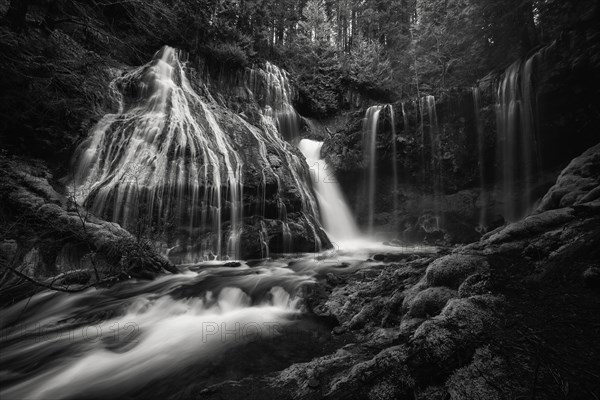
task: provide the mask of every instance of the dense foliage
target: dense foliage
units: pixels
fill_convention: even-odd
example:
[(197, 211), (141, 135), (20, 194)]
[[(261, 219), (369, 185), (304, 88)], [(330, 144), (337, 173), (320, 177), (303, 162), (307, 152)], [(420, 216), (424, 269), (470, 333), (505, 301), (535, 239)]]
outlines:
[(501, 68), (541, 44), (550, 42), (578, 20), (574, 16), (590, 7), (589, 2), (541, 0), (192, 0), (11, 0), (5, 11), (4, 23), (16, 31), (24, 31), (31, 20), (49, 30), (59, 27), (87, 37), (112, 54), (125, 54), (125, 62), (140, 63), (164, 43), (202, 55), (216, 68), (237, 68), (265, 59), (270, 59), (292, 71), (297, 78), (303, 111), (309, 115), (326, 116), (340, 109), (349, 92), (382, 101), (416, 95), (422, 92), (437, 94), (455, 86), (469, 85), (492, 69)]
[[(440, 91), (454, 85), (468, 84), (494, 66), (503, 65), (539, 44), (553, 39), (569, 24), (573, 13), (578, 12), (575, 1), (558, 2), (553, 0), (302, 0), (53, 0), (11, 0), (4, 21), (17, 30), (25, 29), (26, 13), (39, 14), (39, 22), (50, 28), (69, 23), (88, 26), (87, 33), (99, 40), (113, 40), (118, 47), (129, 46), (132, 58), (141, 58), (165, 42), (209, 57), (215, 62), (231, 67), (249, 64), (259, 58), (271, 58), (297, 73), (306, 92), (315, 97), (314, 89), (324, 89), (322, 97), (315, 99), (314, 112), (327, 113), (342, 94), (330, 92), (332, 86), (339, 87), (339, 78), (349, 88), (361, 90), (388, 89), (400, 95), (416, 92), (418, 82), (426, 91)], [(98, 27), (90, 21), (93, 14), (102, 18)], [(117, 34), (127, 33), (127, 40)]]

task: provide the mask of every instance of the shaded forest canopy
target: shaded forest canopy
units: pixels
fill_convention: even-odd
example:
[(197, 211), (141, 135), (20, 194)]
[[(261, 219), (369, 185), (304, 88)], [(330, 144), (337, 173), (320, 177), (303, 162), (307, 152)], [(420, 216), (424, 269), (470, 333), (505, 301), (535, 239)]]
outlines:
[(71, 24), (71, 30), (83, 25), (87, 33), (116, 51), (128, 48), (130, 63), (139, 64), (164, 43), (206, 56), (214, 62), (229, 67), (247, 65), (261, 59), (269, 59), (289, 69), (295, 74), (306, 91), (323, 91), (316, 111), (326, 113), (334, 109), (335, 91), (340, 84), (377, 93), (392, 93), (397, 96), (412, 95), (417, 91), (417, 80), (421, 89), (433, 93), (442, 91), (452, 86), (469, 85), (490, 70), (503, 67), (543, 43), (548, 43), (580, 20), (579, 14), (591, 11), (588, 2), (541, 0), (216, 0), (11, 0), (4, 18), (16, 30), (25, 30), (27, 15), (49, 30)]
[(4, 106), (0, 114), (0, 130), (4, 132), (3, 147), (10, 151), (42, 158), (66, 170), (65, 165), (77, 143), (101, 117), (113, 108), (106, 84), (130, 65), (142, 65), (162, 46), (166, 44), (186, 51), (218, 76), (268, 60), (290, 71), (299, 95), (297, 109), (303, 116), (325, 118), (352, 107), (355, 97), (378, 102), (392, 102), (430, 94), (440, 96), (456, 87), (469, 87), (492, 71), (499, 72), (514, 61), (557, 39), (567, 37), (572, 30), (582, 30), (586, 42), (586, 29), (598, 22), (598, 7), (594, 1), (512, 0), (147, 0), (0, 0), (0, 50), (4, 56), (0, 63), (2, 91), (0, 101)]

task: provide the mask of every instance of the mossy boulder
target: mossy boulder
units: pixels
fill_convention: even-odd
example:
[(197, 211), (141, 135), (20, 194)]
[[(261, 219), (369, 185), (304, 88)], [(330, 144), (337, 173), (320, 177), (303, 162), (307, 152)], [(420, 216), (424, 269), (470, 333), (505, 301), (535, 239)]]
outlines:
[(451, 299), (438, 316), (424, 322), (415, 332), (412, 338), (413, 349), (415, 356), (412, 360), (413, 368), (423, 374), (430, 374), (442, 376), (460, 365), (461, 361), (471, 357), (495, 321), (493, 311), (497, 306), (497, 298), (490, 296), (476, 296), (468, 299)]
[(485, 269), (489, 267), (485, 257), (459, 254), (451, 254), (438, 259), (431, 263), (426, 272), (426, 281), (429, 286), (445, 286), (450, 288), (457, 289), (466, 278), (480, 269)]
[(440, 313), (449, 300), (457, 296), (457, 291), (444, 287), (430, 287), (416, 294), (410, 301), (408, 305), (408, 310), (407, 314), (412, 317), (421, 317), (434, 316)]

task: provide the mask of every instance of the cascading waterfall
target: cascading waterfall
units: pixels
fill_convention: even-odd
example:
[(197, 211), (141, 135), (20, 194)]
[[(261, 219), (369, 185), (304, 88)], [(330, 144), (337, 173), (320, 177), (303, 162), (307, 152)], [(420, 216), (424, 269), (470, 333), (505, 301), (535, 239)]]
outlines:
[(315, 190), (320, 208), (324, 228), (331, 239), (337, 243), (360, 238), (360, 233), (352, 214), (345, 200), (340, 187), (336, 180), (332, 176), (329, 168), (326, 162), (322, 159), (320, 154), (323, 143), (307, 139), (302, 139), (299, 144), (299, 148), (305, 156), (308, 163), (311, 168), (311, 173)]
[[(115, 83), (121, 93), (118, 113), (108, 115), (100, 121), (83, 147), (78, 160), (75, 176), (77, 200), (86, 203), (93, 213), (106, 215), (135, 231), (137, 226), (152, 220), (164, 225), (175, 224), (188, 230), (187, 241), (193, 240), (193, 230), (199, 221), (216, 233), (215, 242), (206, 244), (203, 252), (221, 256), (222, 212), (228, 200), (230, 210), (231, 232), (227, 247), (231, 257), (237, 257), (239, 230), (241, 221), (242, 161), (218, 125), (212, 112), (190, 86), (177, 53), (174, 49), (166, 47), (157, 53), (153, 62), (129, 73)], [(142, 214), (141, 210), (147, 210), (147, 214)], [(209, 183), (203, 191), (204, 183)]]
[[(274, 125), (277, 131), (289, 142), (293, 143), (297, 141), (300, 136), (300, 123), (301, 117), (291, 103), (296, 96), (293, 87), (290, 83), (288, 73), (267, 61), (264, 68), (257, 68), (247, 69), (244, 79), (244, 83), (247, 92), (253, 100), (258, 101), (262, 106), (264, 111), (260, 121), (264, 130), (270, 131)], [(287, 211), (284, 203), (279, 201), (278, 208), (279, 218), (282, 222), (282, 235), (284, 252), (291, 252), (293, 248), (291, 231), (287, 217)], [(313, 215), (317, 215), (317, 206), (309, 192), (302, 197), (307, 200), (305, 207)], [(313, 231), (316, 245), (315, 249), (317, 252), (321, 248), (320, 240), (316, 232), (318, 228), (307, 218), (308, 223)], [(286, 154), (286, 160), (290, 163), (296, 164), (302, 162), (294, 155)], [(306, 191), (306, 187), (302, 185), (301, 190)]]
[[(394, 224), (396, 221), (396, 214), (398, 210), (398, 184), (397, 161), (397, 139), (396, 134), (395, 115), (393, 106), (390, 103), (388, 106), (390, 115), (390, 119), (392, 134), (392, 177), (393, 175), (392, 186), (393, 208)], [(402, 104), (402, 109), (404, 109), (403, 106)]]
[[(139, 227), (153, 226), (157, 231), (166, 232), (179, 250), (183, 249), (188, 262), (208, 257), (219, 258), (240, 258), (240, 239), (243, 227), (244, 165), (258, 162), (265, 169), (260, 173), (278, 176), (268, 161), (267, 146), (286, 162), (286, 167), (300, 195), (304, 219), (313, 231), (316, 248), (320, 248), (318, 210), (305, 170), (304, 160), (291, 152), (275, 126), (272, 112), (261, 115), (261, 130), (236, 115), (231, 115), (236, 123), (246, 128), (257, 147), (260, 160), (250, 159), (222, 127), (215, 111), (219, 105), (201, 98), (193, 89), (185, 73), (185, 63), (175, 49), (165, 47), (155, 54), (153, 61), (118, 78), (110, 85), (117, 89), (118, 113), (106, 115), (97, 125), (78, 151), (73, 186), (78, 201), (85, 204), (93, 213), (120, 223), (135, 233)], [(290, 95), (284, 75), (275, 66), (267, 64), (267, 71), (254, 73), (267, 78), (261, 90), (269, 93), (268, 103), (286, 105)], [(282, 221), (287, 224), (284, 211)]]
[(434, 96), (428, 95), (423, 98), (423, 102), (427, 108), (427, 113), (429, 121), (429, 138), (431, 155), (430, 160), (430, 167), (434, 198), (434, 211), (437, 227), (439, 230), (440, 218), (440, 209), (442, 201), (443, 189), (442, 151), (441, 140), (437, 116), (436, 105), (436, 101)]
[(408, 121), (408, 117), (406, 112), (405, 109), (405, 105), (403, 101), (401, 104), (402, 115), (403, 117), (403, 130), (405, 134), (408, 134), (409, 125)]
[(480, 184), (480, 205), (479, 226), (480, 230), (484, 230), (487, 225), (487, 217), (486, 212), (489, 200), (488, 199), (488, 193), (485, 186), (485, 134), (482, 120), (480, 116), (481, 98), (481, 93), (479, 87), (473, 87), (472, 90), (474, 109), (475, 121), (477, 133), (478, 161)]
[(293, 86), (290, 83), (288, 73), (267, 61), (264, 68), (254, 68), (247, 70), (246, 87), (257, 101), (262, 105), (266, 112), (273, 120), (278, 130), (287, 141), (292, 142), (299, 138), (300, 122), (301, 118), (291, 103), (296, 96)]
[(520, 219), (528, 212), (532, 205), (532, 188), (539, 166), (539, 153), (536, 135), (536, 127), (534, 111), (535, 107), (533, 82), (534, 76), (534, 68), (537, 61), (545, 56), (546, 47), (536, 53), (525, 61), (519, 60), (509, 66), (498, 86), (496, 101), (497, 129), (498, 139), (498, 157), (502, 166), (502, 184), (505, 220), (511, 222)]
[(368, 172), (366, 186), (367, 212), (367, 232), (372, 235), (374, 224), (375, 202), (376, 176), (376, 157), (377, 131), (379, 116), (384, 107), (380, 105), (368, 107), (363, 122), (363, 146), (368, 164)]

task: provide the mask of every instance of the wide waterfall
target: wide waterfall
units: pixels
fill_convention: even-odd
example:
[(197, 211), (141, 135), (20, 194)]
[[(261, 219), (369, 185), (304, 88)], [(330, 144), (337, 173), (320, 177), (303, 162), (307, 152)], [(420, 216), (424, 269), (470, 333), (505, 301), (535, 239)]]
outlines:
[[(266, 102), (281, 105), (280, 110), (266, 107), (255, 126), (240, 116), (220, 107), (208, 92), (204, 98), (195, 91), (186, 74), (186, 65), (178, 51), (164, 46), (150, 63), (127, 73), (110, 84), (118, 104), (118, 111), (103, 118), (80, 147), (76, 161), (73, 188), (77, 201), (84, 203), (95, 214), (122, 224), (135, 234), (145, 234), (150, 229), (179, 254), (185, 254), (184, 261), (212, 258), (240, 258), (244, 218), (254, 215), (265, 217), (265, 201), (276, 205), (284, 249), (291, 249), (291, 237), (288, 216), (292, 210), (296, 219), (311, 232), (317, 251), (321, 244), (317, 202), (314, 198), (304, 160), (281, 136), (275, 125), (281, 125), (290, 100), (288, 84), (283, 73), (270, 63), (265, 70), (255, 69), (253, 83), (255, 89), (261, 76), (262, 91), (271, 94)], [(253, 208), (248, 204), (245, 186), (255, 188), (259, 193), (248, 194), (257, 205)], [(293, 202), (284, 198), (292, 187), (295, 193)], [(268, 193), (274, 197), (267, 200)]]
[(324, 227), (330, 238), (338, 245), (342, 242), (360, 238), (360, 233), (353, 216), (345, 200), (340, 187), (327, 164), (321, 157), (321, 150), (323, 143), (307, 139), (302, 139), (299, 144), (299, 148), (305, 156), (308, 163), (311, 169), (311, 173), (320, 209)]

